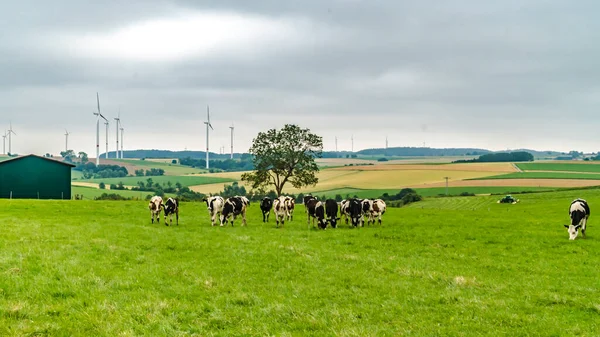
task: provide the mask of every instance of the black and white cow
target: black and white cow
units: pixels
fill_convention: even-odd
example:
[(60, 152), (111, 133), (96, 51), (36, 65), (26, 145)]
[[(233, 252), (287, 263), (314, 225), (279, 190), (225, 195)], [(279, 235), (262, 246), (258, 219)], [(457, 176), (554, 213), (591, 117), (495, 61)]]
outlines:
[(276, 226), (279, 227), (279, 223), (281, 222), (282, 226), (284, 225), (286, 216), (287, 214), (287, 208), (285, 202), (285, 196), (281, 196), (279, 197), (273, 201), (273, 209), (276, 219)]
[(571, 225), (564, 225), (568, 231), (570, 240), (575, 240), (578, 234), (578, 229), (581, 228), (581, 232), (584, 239), (585, 238), (587, 221), (590, 214), (590, 210), (587, 202), (583, 199), (576, 199), (570, 204), (569, 211), (569, 215), (571, 219)]
[(312, 201), (310, 200), (314, 200), (313, 205), (314, 207), (314, 205), (318, 200), (317, 198), (312, 196), (313, 195), (307, 195), (303, 197), (303, 203), (305, 208), (305, 212), (307, 216), (307, 222), (310, 222), (309, 205), (309, 203)]
[(215, 222), (217, 218), (217, 214), (222, 214), (223, 209), (225, 201), (224, 200), (221, 196), (213, 196), (205, 198), (202, 200), (207, 203), (207, 208), (211, 217), (211, 225), (215, 227)]
[[(168, 198), (164, 205), (164, 219), (165, 225), (172, 225), (172, 218), (173, 214), (175, 215), (176, 219), (176, 223), (178, 226), (179, 210), (179, 203), (177, 199), (173, 198)], [(169, 224), (167, 224), (167, 216), (169, 216)]]
[(237, 196), (237, 195), (234, 197), (241, 199), (243, 203), (245, 203), (246, 206), (249, 206), (250, 202), (248, 198), (244, 196)]
[[(320, 203), (316, 198), (307, 199), (304, 205), (307, 213), (307, 223), (310, 224), (311, 222), (311, 218), (313, 219), (317, 218), (316, 211), (316, 205)], [(324, 212), (323, 210), (323, 214), (324, 216)], [(313, 222), (313, 226), (314, 228), (314, 224)]]
[(153, 224), (155, 220), (155, 217), (158, 224), (160, 221), (160, 213), (163, 206), (163, 201), (162, 197), (158, 196), (153, 196), (150, 200), (148, 207), (151, 213), (151, 220)]
[(309, 205), (313, 200), (316, 202), (313, 209), (313, 207), (312, 206), (309, 212), (310, 216), (317, 220), (317, 224), (320, 229), (326, 229), (328, 221), (326, 217), (325, 205), (323, 202), (313, 199), (309, 201)]
[(346, 224), (348, 224), (349, 213), (347, 212), (349, 203), (350, 200), (345, 199), (340, 202), (340, 211), (341, 215), (344, 219)]
[(293, 214), (295, 206), (295, 201), (293, 197), (287, 196), (285, 198), (285, 203), (287, 211), (287, 220), (292, 221), (293, 219)]
[(375, 218), (377, 218), (380, 225), (382, 224), (382, 216), (386, 211), (386, 207), (387, 209), (386, 203), (381, 199), (374, 199), (371, 205), (371, 219), (374, 225), (375, 221)]
[(337, 223), (340, 219), (338, 216), (338, 203), (333, 199), (327, 199), (325, 202), (325, 212), (327, 221), (331, 226), (333, 228), (337, 228)]
[(246, 214), (247, 204), (242, 197), (233, 197), (226, 199), (220, 218), (221, 222), (221, 226), (226, 225), (228, 220), (231, 216), (231, 225), (234, 226), (234, 221), (238, 215), (242, 215), (243, 226), (247, 225), (246, 220)]
[(348, 204), (346, 208), (346, 212), (349, 217), (350, 217), (352, 226), (356, 227), (358, 226), (362, 226), (362, 209), (361, 200), (359, 199), (353, 198), (348, 201)]
[(271, 209), (273, 205), (273, 202), (269, 197), (265, 197), (261, 200), (260, 207), (263, 217), (263, 222), (268, 222), (269, 217)]

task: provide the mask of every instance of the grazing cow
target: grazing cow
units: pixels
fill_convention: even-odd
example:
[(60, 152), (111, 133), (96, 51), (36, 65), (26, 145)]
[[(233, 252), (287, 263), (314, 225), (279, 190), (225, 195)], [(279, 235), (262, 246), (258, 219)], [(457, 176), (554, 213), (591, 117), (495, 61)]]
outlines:
[(273, 201), (273, 210), (276, 217), (276, 226), (279, 227), (279, 226), (280, 221), (283, 227), (285, 220), (287, 213), (287, 209), (284, 196), (279, 197)]
[(150, 200), (149, 205), (149, 209), (151, 213), (151, 220), (153, 224), (155, 220), (155, 217), (158, 224), (160, 221), (160, 215), (161, 209), (163, 206), (163, 199), (159, 196), (153, 196)]
[(231, 217), (231, 225), (233, 226), (235, 220), (238, 215), (242, 216), (243, 225), (246, 226), (246, 211), (247, 205), (245, 201), (240, 197), (232, 197), (225, 200), (224, 204), (220, 219), (221, 219), (221, 226), (226, 225), (228, 217)]
[(261, 202), (260, 204), (260, 208), (263, 216), (263, 222), (268, 222), (269, 217), (271, 209), (273, 205), (273, 201), (268, 197), (264, 197)]
[(248, 206), (249, 206), (250, 202), (248, 198), (244, 196), (237, 196), (237, 195), (234, 197), (239, 198), (240, 198), (245, 205)]
[(305, 211), (307, 215), (307, 222), (311, 221), (310, 220), (309, 210), (308, 205), (311, 200), (319, 201), (318, 200), (318, 198), (314, 197), (311, 195), (307, 195), (303, 197), (303, 203), (305, 207)]
[[(172, 225), (172, 217), (174, 213), (176, 217), (176, 223), (178, 226), (179, 210), (179, 204), (177, 199), (173, 198), (168, 198), (164, 205), (164, 219), (165, 225)], [(167, 216), (169, 216), (169, 224), (167, 224)]]
[(348, 220), (349, 214), (347, 211), (348, 210), (349, 200), (344, 199), (344, 200), (341, 201), (340, 206), (340, 211), (341, 215), (344, 219), (346, 224), (348, 224)]
[[(311, 222), (311, 218), (316, 218), (316, 210), (315, 210), (318, 203), (320, 203), (317, 199), (313, 198), (312, 198), (308, 200), (307, 200), (304, 206), (305, 206), (308, 218), (307, 219), (307, 223), (310, 224)], [(314, 228), (314, 223), (313, 226)]]
[[(325, 206), (324, 202), (313, 200), (316, 202), (313, 209), (311, 206), (311, 209), (309, 213), (311, 217), (317, 219), (317, 224), (320, 229), (326, 229), (328, 221), (328, 219), (326, 219)], [(311, 203), (312, 200), (308, 202)]]
[(377, 218), (380, 225), (382, 224), (382, 216), (385, 212), (387, 207), (385, 203), (382, 199), (374, 199), (371, 205), (371, 215), (370, 219), (371, 219), (374, 225), (375, 221), (375, 218)]
[(362, 217), (361, 221), (364, 223), (366, 218), (367, 225), (368, 224), (370, 224), (372, 219), (371, 218), (371, 214), (372, 204), (373, 200), (369, 199), (363, 199), (358, 201), (361, 203)]
[(215, 227), (215, 221), (217, 218), (217, 214), (222, 214), (223, 209), (225, 201), (224, 200), (221, 196), (210, 196), (212, 197), (205, 198), (202, 200), (206, 202), (207, 208), (211, 217), (211, 225)]
[(325, 202), (325, 212), (327, 220), (330, 224), (332, 228), (337, 228), (337, 223), (340, 219), (338, 216), (338, 205), (336, 201), (332, 199), (327, 199)]
[(293, 219), (293, 215), (295, 204), (295, 199), (289, 196), (286, 196), (285, 199), (285, 203), (287, 211), (287, 220), (292, 221)]
[(362, 207), (360, 199), (353, 198), (348, 201), (348, 206), (347, 204), (346, 212), (350, 218), (351, 222), (354, 227), (361, 226), (362, 226)]
[(587, 221), (591, 212), (587, 203), (584, 199), (575, 199), (570, 205), (569, 211), (569, 215), (571, 219), (571, 225), (564, 225), (568, 231), (570, 240), (575, 240), (578, 234), (578, 229), (581, 228), (581, 232), (584, 239), (585, 237)]

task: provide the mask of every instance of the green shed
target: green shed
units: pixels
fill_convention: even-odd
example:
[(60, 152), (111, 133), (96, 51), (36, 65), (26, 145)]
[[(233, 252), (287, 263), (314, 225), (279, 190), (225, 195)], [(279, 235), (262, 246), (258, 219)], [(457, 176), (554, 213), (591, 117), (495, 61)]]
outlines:
[(43, 199), (71, 199), (71, 170), (75, 165), (48, 158), (31, 154), (10, 159), (0, 162), (0, 198)]

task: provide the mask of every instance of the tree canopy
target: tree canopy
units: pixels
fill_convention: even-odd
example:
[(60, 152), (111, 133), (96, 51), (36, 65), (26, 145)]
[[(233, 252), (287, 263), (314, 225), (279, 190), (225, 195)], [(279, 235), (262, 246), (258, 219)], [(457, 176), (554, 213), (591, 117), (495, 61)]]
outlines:
[(311, 133), (309, 129), (303, 129), (296, 125), (286, 124), (281, 130), (271, 129), (265, 132), (261, 132), (253, 140), (253, 144), (249, 151), (253, 156), (254, 171), (242, 174), (242, 180), (250, 183), (253, 189), (264, 188), (273, 185), (278, 196), (280, 196), (286, 183), (289, 183), (296, 188), (314, 185), (319, 181), (316, 175), (319, 169), (314, 159), (322, 157), (323, 144), (322, 137)]

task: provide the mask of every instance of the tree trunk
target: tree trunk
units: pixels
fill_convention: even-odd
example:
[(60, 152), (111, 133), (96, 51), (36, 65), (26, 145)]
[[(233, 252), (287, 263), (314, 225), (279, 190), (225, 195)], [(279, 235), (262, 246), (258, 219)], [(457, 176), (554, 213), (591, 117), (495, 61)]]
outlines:
[(277, 185), (275, 186), (277, 195), (279, 198), (281, 195), (283, 185), (279, 186)]

